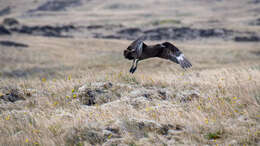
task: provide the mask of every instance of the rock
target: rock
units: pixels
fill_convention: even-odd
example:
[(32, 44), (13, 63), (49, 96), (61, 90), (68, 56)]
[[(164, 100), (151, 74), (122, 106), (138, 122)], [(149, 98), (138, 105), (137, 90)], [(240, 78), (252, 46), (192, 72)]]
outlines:
[(5, 18), (3, 21), (3, 25), (8, 26), (10, 26), (19, 25), (19, 21), (14, 18)]
[(87, 88), (84, 86), (82, 87), (80, 87), (79, 90), (78, 97), (79, 97), (82, 104), (90, 106), (96, 104), (96, 96), (95, 92), (90, 89), (91, 88)]
[(142, 32), (141, 29), (137, 28), (125, 28), (127, 29), (123, 29), (117, 32), (117, 33), (121, 34), (132, 35), (137, 35), (137, 33), (141, 33)]
[(99, 29), (105, 27), (101, 25), (91, 25), (86, 28), (88, 29)]
[(202, 38), (217, 37), (226, 38), (232, 35), (233, 31), (224, 29), (200, 29), (185, 27), (156, 27), (158, 28), (154, 28), (146, 30), (142, 30), (138, 28), (125, 28), (120, 30), (116, 32), (116, 34), (104, 36), (100, 36), (98, 37), (107, 38), (126, 39), (133, 40), (140, 36), (145, 36), (145, 39), (150, 40), (186, 40), (195, 39), (200, 37)]
[[(135, 89), (130, 92), (128, 96), (134, 99), (134, 98), (138, 98), (138, 100), (134, 100), (132, 101), (132, 105), (137, 108), (138, 108), (141, 103), (142, 106), (142, 102), (146, 102), (151, 101), (155, 99), (162, 100), (166, 100), (170, 99), (171, 92), (170, 89), (164, 88), (156, 88), (152, 87), (145, 88), (142, 87)], [(141, 101), (144, 100), (140, 97), (144, 97), (145, 101)]]
[(104, 143), (105, 141), (105, 139), (102, 133), (91, 129), (87, 129), (89, 130), (85, 130), (85, 132), (82, 132), (81, 135), (82, 140), (86, 141), (91, 144), (93, 145), (100, 144)]
[(135, 134), (134, 135), (137, 139), (143, 138), (147, 136), (149, 132), (156, 132), (159, 128), (160, 130), (161, 125), (155, 122), (156, 121), (149, 120), (133, 119), (128, 119), (130, 120), (123, 121), (122, 124), (123, 129), (124, 129), (129, 133)]
[(0, 35), (10, 35), (12, 33), (2, 25), (0, 25)]
[(247, 36), (249, 37), (245, 36), (236, 36), (234, 39), (235, 41), (240, 42), (256, 42), (260, 41), (260, 38), (257, 36)]
[(161, 127), (158, 131), (158, 133), (162, 134), (163, 135), (168, 135), (168, 132), (170, 128), (173, 128), (173, 126), (169, 124), (167, 125), (162, 125)]
[(172, 135), (179, 133), (183, 133), (185, 128), (186, 127), (176, 124), (178, 125), (165, 124), (163, 125), (162, 125), (160, 129), (159, 128), (158, 133), (162, 134), (163, 135), (173, 134)]
[(96, 38), (100, 38), (109, 39), (122, 39), (122, 37), (121, 36), (111, 35), (103, 35), (105, 36), (101, 35), (97, 35), (99, 36), (96, 36)]
[(92, 128), (88, 127), (85, 127), (81, 128), (72, 128), (65, 133), (66, 143), (68, 145), (79, 145), (83, 143), (85, 143), (93, 145), (101, 144), (105, 142), (105, 136), (103, 134), (101, 129)]
[(105, 129), (113, 133), (118, 134), (119, 134), (119, 127), (108, 127)]
[(71, 31), (76, 30), (76, 29), (77, 28), (72, 25), (56, 26), (51, 26), (47, 25), (43, 26), (29, 26), (23, 25), (20, 27), (11, 28), (10, 30), (17, 33), (21, 33), (33, 35), (47, 36), (50, 37), (72, 37), (64, 33)]
[(115, 133), (112, 131), (108, 130), (104, 129), (106, 130), (103, 130), (103, 133), (104, 137), (109, 139), (114, 138), (121, 138), (120, 134), (119, 133)]
[(0, 45), (8, 47), (28, 47), (28, 45), (21, 43), (19, 43), (11, 41), (0, 41)]
[(9, 6), (5, 8), (1, 10), (0, 11), (0, 16), (2, 16), (10, 14), (11, 10), (11, 7)]
[(160, 124), (154, 121), (150, 120), (132, 119), (128, 120), (130, 121), (125, 121), (122, 123), (122, 127), (123, 127), (130, 133), (134, 133), (136, 137), (137, 138), (141, 138), (145, 137), (148, 133), (153, 132), (157, 133), (161, 135), (168, 135), (169, 130), (171, 130), (180, 131), (184, 129), (184, 127), (179, 125), (173, 126), (175, 125), (167, 124)]
[(90, 85), (84, 85), (79, 88), (77, 94), (82, 104), (85, 105), (91, 106), (97, 104), (99, 105), (113, 101), (118, 99), (121, 98), (121, 94), (116, 90), (112, 89), (113, 85), (112, 83), (108, 82), (105, 83), (101, 82), (96, 82), (98, 83), (93, 83)]
[(224, 29), (195, 29), (187, 27), (160, 27), (162, 28), (149, 29), (151, 30), (144, 31), (144, 33), (147, 37), (148, 39), (153, 40), (171, 39), (174, 40), (181, 40), (194, 39), (200, 37), (206, 37), (204, 38), (213, 37), (227, 37), (232, 31)]
[(163, 100), (165, 100), (169, 98), (169, 96), (170, 92), (166, 89), (161, 89), (159, 90), (158, 91), (159, 97)]
[(4, 93), (6, 94), (0, 96), (0, 99), (2, 99), (9, 102), (15, 102), (19, 100), (25, 100), (24, 95), (23, 97), (23, 93), (22, 93), (17, 89), (9, 89), (11, 90), (7, 91), (7, 93)]
[(105, 8), (112, 9), (121, 9), (126, 10), (127, 9), (129, 10), (132, 9), (130, 10), (135, 9), (141, 8), (141, 6), (136, 4), (128, 4), (117, 3), (110, 5)]

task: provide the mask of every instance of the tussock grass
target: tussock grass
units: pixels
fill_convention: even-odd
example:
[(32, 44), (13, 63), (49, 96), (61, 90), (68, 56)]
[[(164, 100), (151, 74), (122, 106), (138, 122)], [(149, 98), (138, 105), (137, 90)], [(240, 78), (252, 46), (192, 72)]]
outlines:
[[(82, 31), (74, 38), (55, 38), (21, 35), (1, 36), (1, 40), (13, 40), (27, 44), (29, 48), (0, 47), (0, 145), (44, 145), (48, 146), (57, 145), (104, 145), (108, 146), (122, 144), (131, 146), (150, 145), (259, 145), (260, 141), (260, 72), (259, 43), (239, 43), (213, 38), (180, 42), (172, 42), (181, 49), (194, 66), (191, 70), (184, 71), (177, 65), (165, 60), (156, 59), (140, 62), (138, 69), (134, 75), (128, 73), (131, 63), (123, 58), (123, 51), (131, 42), (124, 40), (108, 40), (85, 38), (80, 37), (89, 35), (87, 31)], [(84, 26), (114, 24), (121, 24), (125, 27), (135, 27), (147, 30), (153, 25), (164, 26), (188, 26), (196, 28), (220, 28), (231, 29), (238, 32), (259, 32), (259, 27), (248, 25), (258, 14), (259, 6), (244, 0), (215, 1), (209, 2), (204, 0), (190, 1), (177, 0), (173, 1), (166, 0), (158, 2), (145, 0), (141, 3), (137, 0), (132, 0), (131, 2), (115, 0), (111, 1), (92, 1), (82, 2), (81, 6), (58, 12), (40, 12), (29, 16), (28, 11), (42, 4), (41, 0), (14, 0), (1, 2), (0, 9), (11, 7), (13, 12), (7, 17), (15, 17), (24, 25), (49, 25), (72, 24)], [(2, 98), (15, 89), (24, 100), (9, 102)], [(90, 93), (82, 94), (79, 89), (83, 87), (93, 93), (95, 98), (95, 103), (88, 107)], [(114, 4), (125, 7), (127, 9), (105, 9)], [(102, 33), (110, 34), (112, 30), (106, 29), (101, 29)], [(149, 44), (158, 43), (145, 41)], [(104, 86), (111, 83), (112, 87)], [(0, 17), (1, 21), (6, 17)], [(132, 7), (129, 12), (128, 6)]]
[[(229, 42), (222, 46), (212, 46), (210, 42), (194, 49), (195, 42), (190, 42), (186, 45), (181, 45), (186, 55), (194, 64), (194, 68), (185, 72), (170, 62), (155, 59), (141, 62), (137, 71), (133, 76), (128, 73), (130, 63), (121, 57), (113, 58), (117, 56), (122, 56), (122, 48), (130, 42), (125, 41), (117, 42), (113, 40), (73, 40), (78, 46), (71, 47), (67, 39), (57, 39), (53, 38), (47, 40), (53, 43), (63, 41), (63, 46), (56, 45), (52, 48), (43, 46), (37, 47), (32, 43), (31, 47), (25, 50), (23, 55), (37, 54), (41, 51), (45, 52), (46, 56), (38, 60), (32, 56), (28, 58), (22, 55), (14, 57), (25, 59), (23, 64), (10, 62), (6, 62), (2, 70), (0, 89), (1, 94), (5, 94), (4, 89), (10, 87), (15, 88), (23, 94), (25, 99), (14, 103), (1, 101), (0, 108), (0, 140), (2, 145), (89, 145), (110, 145), (122, 143), (129, 145), (176, 145), (181, 144), (188, 145), (192, 144), (229, 145), (257, 145), (259, 141), (259, 96), (260, 80), (259, 59), (250, 52), (259, 48), (251, 47), (248, 51), (242, 49), (247, 46)], [(95, 98), (102, 99), (91, 106), (84, 105), (79, 95), (79, 90), (83, 85), (96, 94)], [(14, 73), (15, 68), (31, 68), (36, 67), (44, 68), (49, 65), (49, 69), (32, 71), (28, 75), (20, 76)], [(92, 48), (80, 48), (83, 43), (92, 43)], [(50, 72), (51, 66), (57, 66), (54, 73)], [(109, 45), (116, 44), (114, 48), (105, 48)], [(202, 56), (198, 59), (198, 52), (204, 52)], [(46, 38), (38, 38), (43, 42), (47, 41)], [(88, 57), (87, 50), (91, 53), (93, 57)], [(222, 61), (218, 61), (218, 56), (222, 56)], [(13, 75), (7, 77), (6, 72)], [(46, 60), (56, 60), (50, 63)], [(62, 69), (65, 65), (68, 69)], [(34, 59), (34, 63), (29, 62)]]

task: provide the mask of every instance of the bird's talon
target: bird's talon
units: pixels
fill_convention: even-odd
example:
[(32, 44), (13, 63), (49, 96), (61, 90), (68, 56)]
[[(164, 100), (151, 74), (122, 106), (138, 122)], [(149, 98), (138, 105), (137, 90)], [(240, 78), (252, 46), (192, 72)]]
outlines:
[(132, 66), (129, 71), (131, 74), (133, 70)]
[(133, 74), (136, 70), (136, 68), (133, 68), (132, 72)]
[(135, 72), (136, 68), (135, 66), (135, 68), (131, 67), (129, 71), (129, 72), (133, 74)]

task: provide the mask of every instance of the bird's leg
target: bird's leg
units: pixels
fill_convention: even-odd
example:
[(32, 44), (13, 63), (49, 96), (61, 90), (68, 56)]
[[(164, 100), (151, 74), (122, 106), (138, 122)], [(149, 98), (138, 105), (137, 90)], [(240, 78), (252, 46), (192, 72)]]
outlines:
[(135, 62), (135, 67), (132, 72), (133, 73), (136, 71), (139, 60), (137, 59)]
[(132, 65), (129, 72), (132, 73), (132, 72), (134, 68), (136, 59), (134, 59), (132, 63)]
[(130, 73), (134, 73), (137, 68), (138, 62), (139, 60), (138, 59), (134, 59), (132, 66), (130, 70)]

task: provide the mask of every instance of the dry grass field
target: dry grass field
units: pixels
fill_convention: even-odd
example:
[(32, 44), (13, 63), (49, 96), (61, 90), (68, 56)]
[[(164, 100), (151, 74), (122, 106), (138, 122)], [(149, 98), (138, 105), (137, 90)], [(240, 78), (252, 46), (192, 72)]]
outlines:
[(57, 145), (75, 145), (79, 146), (88, 145), (127, 145), (131, 146), (152, 145), (260, 145), (260, 41), (236, 41), (232, 38), (236, 36), (259, 36), (260, 25), (256, 25), (260, 10), (260, 3), (255, 0), (186, 0), (165, 0), (159, 1), (147, 0), (141, 1), (97, 0), (68, 0), (76, 3), (59, 11), (45, 10), (37, 11), (37, 7), (49, 1), (45, 0), (14, 0), (10, 1), (0, 1), (0, 10), (10, 7), (10, 12), (0, 17), (0, 22), (7, 18), (15, 18), (23, 25), (33, 26), (56, 25), (90, 26), (99, 25), (103, 26), (121, 26), (125, 28), (138, 28), (144, 30), (161, 27), (182, 26), (199, 29), (222, 28), (234, 31), (232, 35), (226, 38), (216, 37), (174, 40), (146, 40), (147, 45), (168, 41), (172, 42), (182, 50), (187, 58), (192, 62), (193, 67), (185, 71), (178, 65), (166, 60), (156, 59), (151, 59), (140, 62), (137, 71), (133, 74), (128, 73), (132, 62), (123, 58), (123, 50), (130, 44), (131, 40), (95, 37), (95, 34), (110, 35), (116, 33), (120, 28), (83, 29), (65, 33), (73, 37), (58, 37), (21, 33), (13, 29), (11, 35), (0, 35), (0, 41), (13, 41), (28, 45), (28, 47), (17, 47), (0, 45), (0, 145), (6, 146), (17, 145), (42, 145), (46, 146)]

